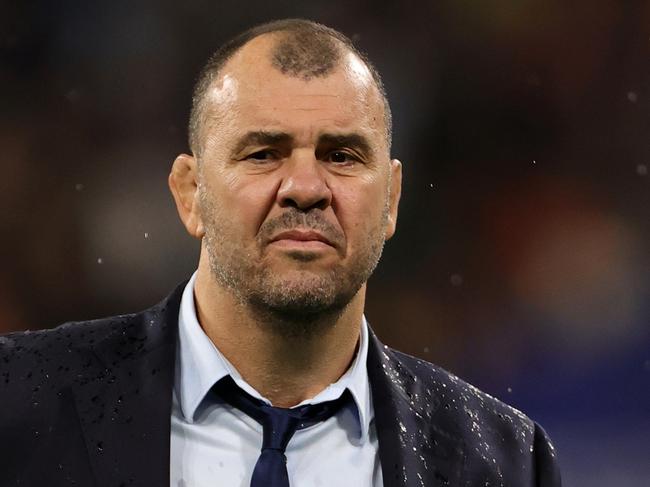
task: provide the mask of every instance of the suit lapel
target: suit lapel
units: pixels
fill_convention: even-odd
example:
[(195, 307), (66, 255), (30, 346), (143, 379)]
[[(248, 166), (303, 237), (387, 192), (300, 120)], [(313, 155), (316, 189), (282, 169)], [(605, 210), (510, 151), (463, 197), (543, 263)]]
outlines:
[(77, 410), (94, 474), (98, 486), (155, 486), (169, 485), (170, 445), (170, 425), (177, 328), (178, 311), (183, 284), (162, 303), (140, 314), (115, 318), (111, 324), (111, 332), (93, 348), (97, 359), (94, 363), (86, 363), (73, 388)]
[(424, 384), (422, 375), (408, 368), (395, 352), (382, 344), (371, 330), (368, 357), (368, 371), (374, 408), (383, 478), (385, 487), (426, 487), (457, 485), (462, 470), (464, 457), (462, 442), (452, 433), (455, 429), (449, 417), (445, 415), (435, 394)]
[[(98, 487), (168, 485), (170, 476), (170, 425), (177, 336), (178, 312), (184, 282), (163, 302), (140, 314), (114, 318), (108, 335), (93, 347), (97, 360), (87, 362), (76, 378), (73, 388), (78, 415)], [(429, 487), (454, 485), (458, 482), (464, 458), (462, 442), (449, 432), (455, 429), (439, 406), (441, 402), (422, 384), (422, 378), (409, 369), (394, 351), (384, 346), (371, 330), (367, 364), (374, 409), (384, 487)]]

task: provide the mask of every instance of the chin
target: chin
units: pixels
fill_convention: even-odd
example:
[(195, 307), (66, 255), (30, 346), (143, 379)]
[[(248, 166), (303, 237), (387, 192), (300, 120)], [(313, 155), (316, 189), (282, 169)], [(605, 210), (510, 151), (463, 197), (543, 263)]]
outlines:
[(341, 313), (354, 296), (357, 290), (346, 289), (341, 287), (341, 280), (331, 276), (325, 276), (311, 272), (301, 272), (295, 271), (279, 279), (275, 279), (271, 282), (267, 282), (249, 297), (252, 304), (259, 310), (265, 310), (279, 319), (286, 321), (312, 321)]

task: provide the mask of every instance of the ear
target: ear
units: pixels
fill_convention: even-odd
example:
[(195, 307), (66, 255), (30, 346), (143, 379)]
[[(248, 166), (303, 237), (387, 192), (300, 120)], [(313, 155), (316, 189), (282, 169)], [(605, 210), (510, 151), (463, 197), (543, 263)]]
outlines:
[(198, 183), (198, 166), (196, 158), (187, 154), (181, 154), (174, 161), (168, 180), (169, 187), (175, 201), (178, 213), (189, 234), (197, 239), (201, 239), (204, 235), (204, 228), (200, 213)]
[(389, 240), (394, 235), (396, 228), (399, 202), (401, 195), (402, 173), (402, 165), (400, 161), (396, 159), (390, 160), (390, 172), (391, 176), (390, 183), (390, 187), (388, 217), (385, 235), (385, 240)]

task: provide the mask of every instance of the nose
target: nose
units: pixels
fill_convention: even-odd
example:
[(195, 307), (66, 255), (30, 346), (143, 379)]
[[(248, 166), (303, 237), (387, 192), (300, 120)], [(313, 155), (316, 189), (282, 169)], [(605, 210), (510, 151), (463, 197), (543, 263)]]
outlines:
[(327, 174), (325, 168), (321, 167), (319, 162), (313, 155), (302, 157), (293, 157), (285, 162), (283, 179), (277, 193), (277, 202), (282, 207), (293, 207), (302, 211), (307, 211), (313, 208), (324, 210), (332, 203), (332, 192), (326, 180)]

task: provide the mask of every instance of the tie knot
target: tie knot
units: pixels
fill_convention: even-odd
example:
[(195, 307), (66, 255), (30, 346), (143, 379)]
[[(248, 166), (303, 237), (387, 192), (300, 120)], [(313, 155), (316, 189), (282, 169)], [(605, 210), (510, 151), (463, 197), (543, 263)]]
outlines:
[(268, 449), (277, 450), (283, 453), (296, 430), (302, 429), (327, 419), (335, 414), (347, 399), (344, 393), (339, 399), (312, 405), (305, 405), (294, 408), (282, 408), (271, 406), (252, 396), (236, 385), (231, 377), (227, 376), (215, 385), (216, 392), (224, 401), (248, 415), (263, 426), (263, 441), (262, 450)]

